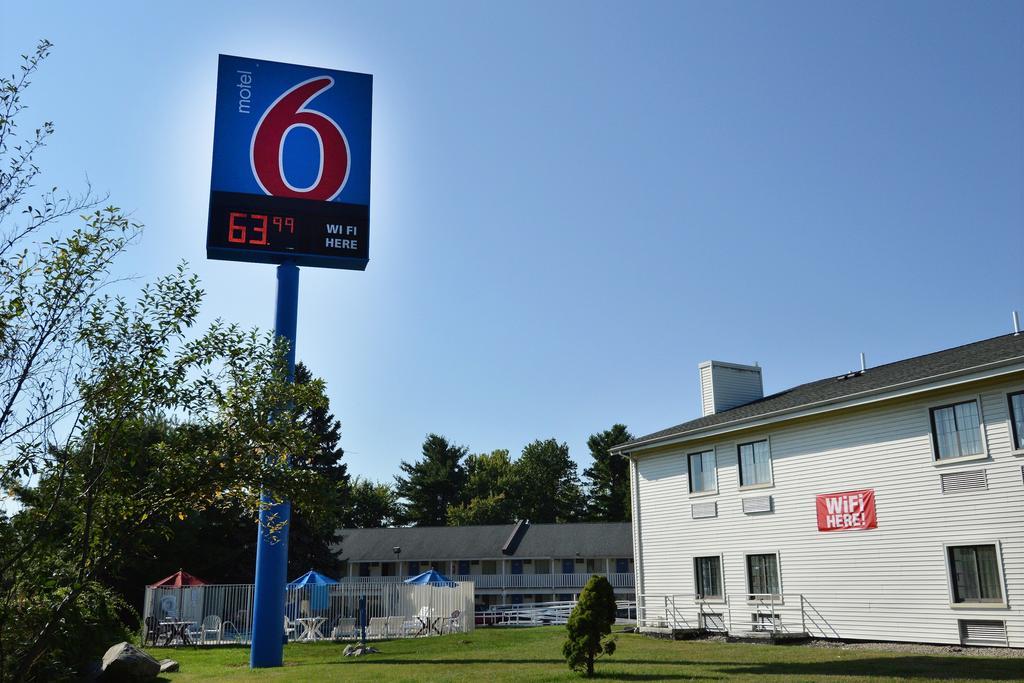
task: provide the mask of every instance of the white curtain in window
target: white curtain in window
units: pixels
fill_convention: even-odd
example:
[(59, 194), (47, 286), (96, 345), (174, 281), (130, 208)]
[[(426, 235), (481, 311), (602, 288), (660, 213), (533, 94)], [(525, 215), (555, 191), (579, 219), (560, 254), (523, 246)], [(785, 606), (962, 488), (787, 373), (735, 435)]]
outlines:
[(771, 482), (770, 457), (767, 440), (753, 443), (755, 456), (755, 477), (756, 483), (767, 483)]
[(707, 452), (692, 454), (689, 457), (689, 470), (692, 492), (714, 491), (715, 487), (715, 468), (716, 464), (714, 451), (707, 451)]
[(999, 601), (1002, 599), (1001, 588), (999, 584), (998, 563), (995, 545), (977, 546), (977, 555), (980, 593), (983, 600)]
[(956, 431), (956, 423), (953, 407), (935, 409), (933, 413), (935, 427), (939, 458), (957, 457), (959, 454)]
[(740, 446), (741, 485), (751, 485), (771, 482), (770, 455), (767, 440), (746, 444)]
[(980, 454), (982, 452), (980, 430), (980, 418), (977, 403), (974, 401), (954, 405), (957, 429), (960, 443), (960, 455)]

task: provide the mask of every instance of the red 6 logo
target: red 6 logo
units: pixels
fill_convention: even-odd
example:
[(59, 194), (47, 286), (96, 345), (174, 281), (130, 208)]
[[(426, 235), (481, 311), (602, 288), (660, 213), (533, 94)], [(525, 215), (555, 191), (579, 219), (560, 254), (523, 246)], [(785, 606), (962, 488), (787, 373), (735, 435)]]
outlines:
[[(321, 112), (304, 107), (314, 98), (334, 85), (334, 80), (327, 76), (319, 76), (298, 84), (284, 93), (264, 112), (253, 133), (250, 150), (250, 161), (255, 178), (265, 193), (272, 196), (329, 201), (337, 197), (347, 182), (350, 165), (349, 145), (344, 133), (334, 120)], [(285, 176), (283, 165), (284, 144), (288, 133), (295, 127), (307, 127), (316, 135), (319, 145), (320, 158), (317, 177), (310, 186), (303, 188), (292, 186)]]

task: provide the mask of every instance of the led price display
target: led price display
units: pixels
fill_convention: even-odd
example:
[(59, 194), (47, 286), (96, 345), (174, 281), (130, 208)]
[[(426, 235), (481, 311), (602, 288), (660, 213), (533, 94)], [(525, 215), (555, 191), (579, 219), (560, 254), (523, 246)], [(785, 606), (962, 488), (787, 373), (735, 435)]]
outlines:
[(221, 55), (219, 67), (213, 168), (206, 251), (210, 258), (277, 264), (289, 260), (301, 265), (364, 270), (368, 260), (370, 127), (372, 76), (278, 63)]

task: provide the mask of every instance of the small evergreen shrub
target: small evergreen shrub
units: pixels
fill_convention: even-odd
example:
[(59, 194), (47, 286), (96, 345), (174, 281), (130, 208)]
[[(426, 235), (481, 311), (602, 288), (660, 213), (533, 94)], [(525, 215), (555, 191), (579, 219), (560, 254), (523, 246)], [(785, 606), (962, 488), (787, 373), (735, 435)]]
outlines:
[(615, 640), (605, 637), (610, 635), (612, 626), (616, 617), (615, 597), (613, 588), (604, 576), (593, 575), (590, 579), (579, 596), (577, 604), (569, 618), (567, 625), (568, 636), (562, 649), (570, 668), (589, 676), (594, 674), (594, 660), (601, 655), (611, 655), (615, 652)]

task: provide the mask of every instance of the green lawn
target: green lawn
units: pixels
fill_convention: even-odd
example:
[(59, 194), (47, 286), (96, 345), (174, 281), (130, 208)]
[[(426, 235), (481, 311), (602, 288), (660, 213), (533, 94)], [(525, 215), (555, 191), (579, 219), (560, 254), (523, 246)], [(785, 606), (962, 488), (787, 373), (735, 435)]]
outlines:
[[(171, 657), (181, 663), (181, 673), (168, 675), (163, 680), (178, 682), (225, 680), (352, 681), (469, 681), (480, 683), (503, 681), (556, 681), (581, 679), (567, 669), (560, 652), (565, 627), (512, 629), (480, 629), (471, 634), (372, 643), (382, 652), (362, 658), (342, 657), (343, 645), (331, 642), (286, 645), (284, 668), (249, 671), (247, 648), (194, 649), (148, 649), (157, 658)], [(631, 634), (620, 634), (616, 655), (598, 661), (596, 679), (632, 681), (863, 681), (872, 680), (922, 683), (929, 681), (1024, 681), (1024, 658), (1013, 659), (908, 655), (882, 651), (829, 649), (804, 646), (773, 646), (694, 641), (662, 641)]]

